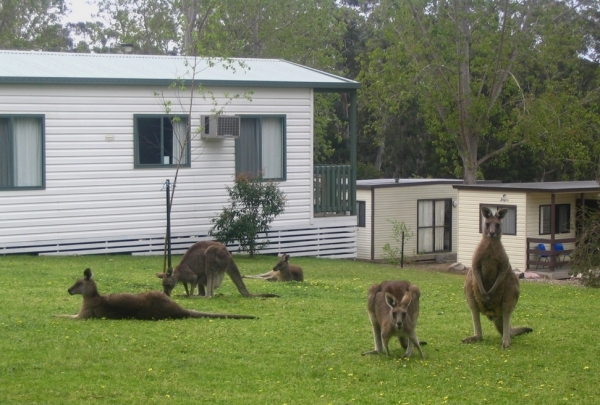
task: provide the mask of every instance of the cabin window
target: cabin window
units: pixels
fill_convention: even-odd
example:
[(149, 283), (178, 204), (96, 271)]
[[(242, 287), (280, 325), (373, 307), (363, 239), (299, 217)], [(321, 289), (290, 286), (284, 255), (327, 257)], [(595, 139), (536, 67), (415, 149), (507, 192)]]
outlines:
[(0, 115), (0, 189), (15, 189), (44, 188), (44, 116), (4, 116)]
[[(490, 205), (482, 204), (480, 208), (485, 206), (491, 210), (494, 215), (499, 209), (505, 208), (509, 210), (502, 220), (502, 234), (507, 235), (517, 235), (517, 215), (516, 206), (494, 205)], [(480, 209), (480, 233), (484, 232), (485, 223), (485, 219), (481, 213)]]
[[(570, 204), (555, 204), (555, 233), (570, 233), (570, 210), (571, 212)], [(539, 235), (547, 235), (551, 233), (551, 205), (540, 205), (539, 226)]]
[(137, 115), (134, 117), (135, 125), (135, 167), (151, 167), (174, 166), (180, 165), (186, 167), (190, 165), (190, 154), (188, 116), (167, 116), (145, 115)]
[(366, 205), (365, 201), (357, 201), (357, 226), (360, 227), (366, 227)]
[(452, 251), (451, 233), (452, 217), (452, 199), (441, 199), (439, 200), (418, 200), (417, 225), (417, 247), (418, 253), (427, 253), (447, 251)]
[(262, 175), (263, 179), (276, 180), (284, 180), (286, 175), (285, 166), (285, 146), (286, 124), (285, 117), (279, 116), (262, 116), (258, 117), (250, 116), (243, 116), (241, 120), (240, 133), (240, 137), (236, 139), (236, 175), (245, 174), (255, 176)]

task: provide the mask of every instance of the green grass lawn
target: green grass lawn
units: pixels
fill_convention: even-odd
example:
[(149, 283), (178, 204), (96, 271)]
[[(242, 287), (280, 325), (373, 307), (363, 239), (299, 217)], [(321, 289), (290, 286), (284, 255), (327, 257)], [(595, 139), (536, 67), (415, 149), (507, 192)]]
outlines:
[[(256, 315), (258, 320), (219, 320), (197, 319), (152, 322), (96, 320), (81, 321), (53, 317), (57, 314), (76, 314), (81, 307), (81, 295), (69, 296), (67, 290), (88, 266), (92, 269), (101, 293), (138, 292), (160, 288), (160, 281), (154, 274), (162, 269), (162, 257), (101, 256), (61, 257), (0, 256), (0, 404), (200, 404), (596, 404), (600, 395), (600, 290), (522, 281), (521, 296), (512, 324), (532, 326), (535, 332), (514, 338), (509, 350), (501, 350), (501, 338), (490, 322), (483, 318), (484, 341), (471, 345), (461, 344), (461, 339), (472, 334), (471, 316), (462, 291), (464, 276), (342, 260), (293, 258), (289, 261), (304, 267), (305, 283), (270, 283), (259, 280), (245, 280), (251, 292), (272, 292), (282, 296), (274, 299), (242, 298), (228, 277), (214, 299), (184, 298), (182, 285), (174, 289), (175, 299), (185, 307), (201, 310)], [(360, 356), (374, 346), (366, 308), (367, 287), (388, 279), (408, 279), (421, 288), (421, 311), (417, 331), (420, 339), (429, 342), (423, 348), (426, 358), (400, 359), (403, 352), (396, 339), (389, 343), (393, 358), (382, 355)], [(235, 257), (243, 275), (269, 271), (276, 261), (275, 257)]]

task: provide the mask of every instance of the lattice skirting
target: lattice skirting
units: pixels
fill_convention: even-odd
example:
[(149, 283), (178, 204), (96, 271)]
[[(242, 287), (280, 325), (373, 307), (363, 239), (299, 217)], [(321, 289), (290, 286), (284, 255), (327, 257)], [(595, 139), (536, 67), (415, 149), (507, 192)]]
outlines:
[[(258, 253), (263, 254), (274, 254), (286, 253), (295, 256), (306, 256), (340, 258), (356, 258), (356, 226), (317, 226), (308, 228), (272, 230), (266, 235), (261, 235), (260, 240), (268, 239), (271, 243)], [(102, 240), (83, 239), (73, 240), (40, 241), (27, 244), (21, 243), (17, 245), (0, 246), (0, 255), (14, 254), (67, 255), (110, 254), (157, 255), (163, 253), (164, 245), (164, 236), (156, 235)], [(173, 254), (183, 254), (193, 243), (203, 240), (210, 240), (210, 236), (206, 235), (176, 235), (172, 237), (171, 249)], [(239, 247), (235, 245), (230, 245), (229, 250), (235, 253)]]

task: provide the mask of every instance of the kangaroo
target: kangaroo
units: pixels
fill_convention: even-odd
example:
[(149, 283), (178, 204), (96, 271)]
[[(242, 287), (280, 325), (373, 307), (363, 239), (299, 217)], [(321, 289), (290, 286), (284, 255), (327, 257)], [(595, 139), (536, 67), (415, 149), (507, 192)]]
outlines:
[(105, 295), (99, 294), (91, 269), (87, 268), (84, 272), (84, 277), (75, 282), (67, 291), (72, 295), (79, 294), (83, 295), (83, 304), (78, 314), (61, 316), (78, 319), (100, 318), (113, 319), (128, 319), (151, 320), (190, 318), (220, 318), (243, 319), (255, 319), (255, 316), (229, 314), (207, 313), (183, 308), (160, 291), (151, 291), (138, 294), (120, 293)]
[(485, 227), (482, 239), (474, 254), (472, 267), (467, 274), (464, 289), (468, 305), (471, 309), (474, 331), (475, 335), (462, 340), (463, 343), (470, 343), (482, 340), (482, 334), (480, 314), (487, 316), (494, 324), (496, 329), (502, 336), (502, 348), (507, 349), (511, 343), (511, 337), (526, 333), (532, 332), (533, 328), (525, 327), (517, 327), (511, 328), (510, 322), (511, 316), (517, 304), (520, 292), (519, 279), (512, 270), (508, 256), (501, 242), (502, 230), (501, 222), (509, 210), (504, 208), (493, 214), (489, 208), (483, 206), (480, 211), (485, 219)]
[(411, 284), (407, 281), (386, 281), (370, 287), (367, 302), (368, 315), (371, 321), (375, 346), (374, 350), (363, 353), (363, 355), (381, 353), (384, 349), (386, 354), (390, 356), (388, 344), (391, 336), (397, 336), (402, 347), (406, 350), (403, 358), (412, 356), (414, 346), (418, 349), (421, 359), (425, 359), (421, 346), (427, 342), (420, 342), (415, 331), (419, 314), (419, 303), (420, 291), (417, 285)]
[[(156, 277), (163, 279), (163, 291), (168, 297), (178, 282), (182, 282), (187, 296), (193, 295), (195, 286), (198, 286), (198, 276), (186, 266), (178, 266), (175, 271), (171, 266), (167, 271), (167, 273), (156, 273)], [(199, 294), (204, 295), (204, 288), (201, 284), (199, 288)], [(191, 286), (188, 291), (188, 282)]]
[(301, 267), (288, 263), (290, 256), (284, 253), (281, 257), (277, 264), (273, 267), (272, 271), (263, 274), (247, 276), (249, 275), (242, 276), (245, 278), (256, 279), (262, 279), (268, 281), (279, 281), (283, 282), (292, 281), (297, 281), (301, 282), (304, 281), (303, 272)]
[[(215, 241), (201, 241), (194, 244), (188, 249), (182, 258), (181, 262), (174, 268), (171, 275), (168, 273), (156, 273), (157, 277), (161, 278), (164, 292), (168, 297), (179, 281), (183, 283), (187, 296), (193, 295), (194, 288), (198, 285), (198, 296), (213, 297), (215, 289), (221, 286), (226, 271), (242, 295), (248, 297), (278, 297), (274, 294), (251, 294), (246, 287), (243, 281), (240, 273), (225, 245)], [(207, 272), (207, 264), (212, 268), (210, 275)], [(207, 259), (208, 253), (213, 248), (217, 249), (211, 252), (210, 259)], [(191, 291), (188, 292), (187, 283), (191, 283)], [(234, 264), (232, 265), (224, 263), (229, 260)], [(196, 275), (196, 280), (194, 283), (192, 274)], [(211, 284), (210, 294), (208, 287), (209, 281)]]

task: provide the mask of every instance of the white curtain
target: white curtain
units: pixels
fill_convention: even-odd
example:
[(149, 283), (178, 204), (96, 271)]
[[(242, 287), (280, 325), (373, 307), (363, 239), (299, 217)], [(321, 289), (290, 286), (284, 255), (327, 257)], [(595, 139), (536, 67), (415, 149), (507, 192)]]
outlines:
[(262, 130), (262, 167), (264, 177), (268, 179), (276, 179), (283, 178), (283, 137), (282, 118), (262, 118), (261, 122)]
[(18, 187), (37, 186), (42, 186), (42, 135), (41, 120), (38, 118), (14, 118), (13, 123), (14, 127), (13, 131), (14, 135), (14, 185)]
[(429, 252), (433, 251), (433, 212), (434, 206), (433, 201), (418, 201), (418, 222), (419, 220), (418, 239), (419, 253), (424, 252)]
[(444, 250), (444, 236), (445, 214), (445, 201), (435, 201), (435, 251), (440, 251)]
[(187, 120), (183, 118), (179, 120), (173, 121), (173, 164), (188, 164), (188, 155), (186, 146), (187, 140)]

